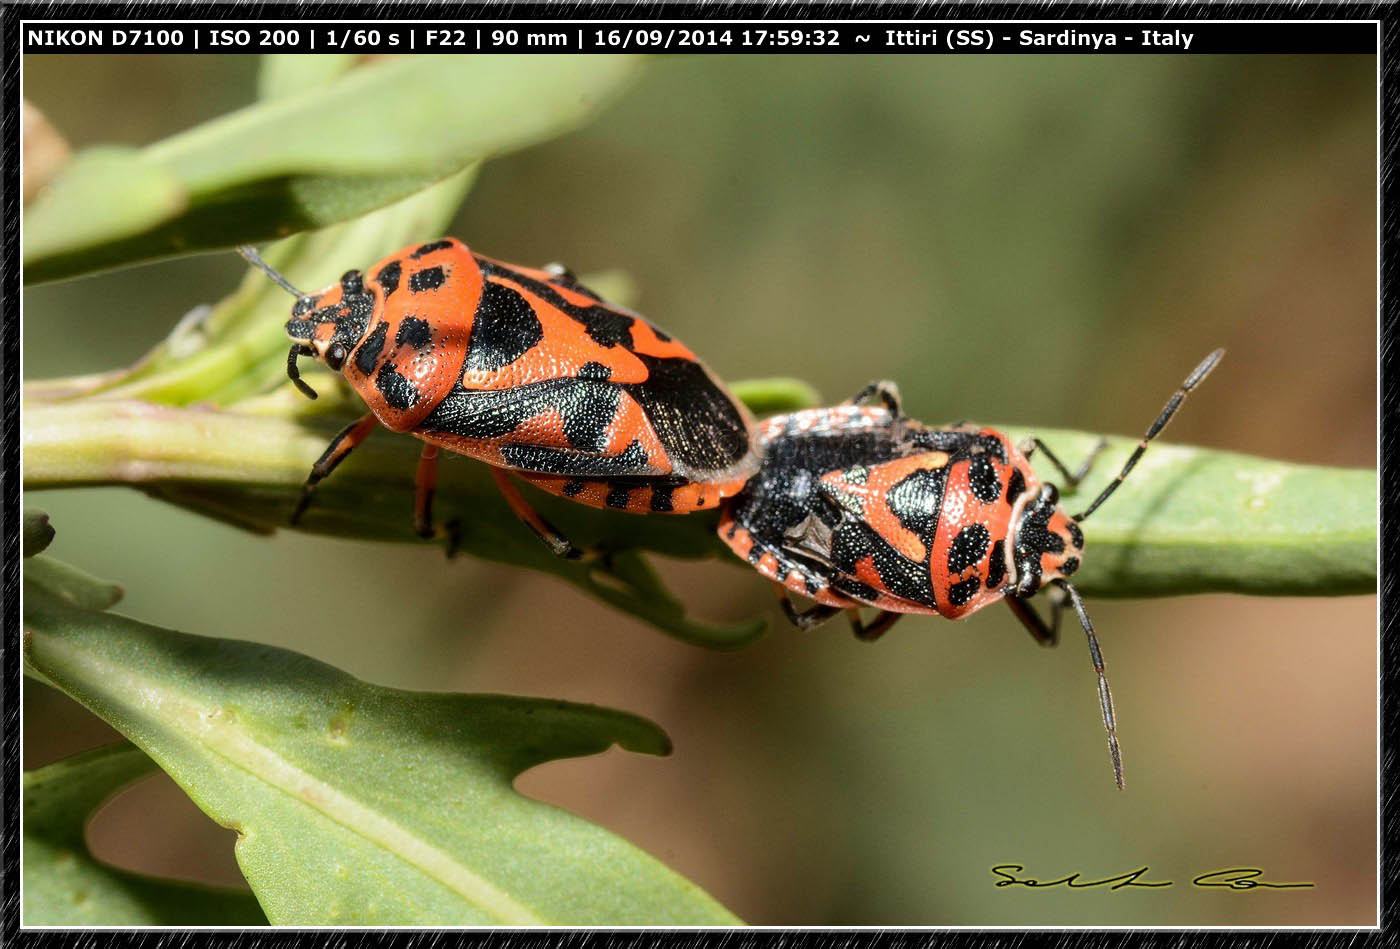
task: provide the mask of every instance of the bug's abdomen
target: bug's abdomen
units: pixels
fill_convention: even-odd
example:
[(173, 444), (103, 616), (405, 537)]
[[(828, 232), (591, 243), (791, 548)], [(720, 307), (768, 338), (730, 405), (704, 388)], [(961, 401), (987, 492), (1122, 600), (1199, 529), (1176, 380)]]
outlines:
[(590, 506), (641, 514), (656, 513), (684, 514), (718, 508), (724, 499), (736, 493), (743, 487), (744, 479), (736, 479), (728, 482), (698, 483), (677, 477), (625, 478), (569, 477), (516, 470), (518, 476), (545, 491)]

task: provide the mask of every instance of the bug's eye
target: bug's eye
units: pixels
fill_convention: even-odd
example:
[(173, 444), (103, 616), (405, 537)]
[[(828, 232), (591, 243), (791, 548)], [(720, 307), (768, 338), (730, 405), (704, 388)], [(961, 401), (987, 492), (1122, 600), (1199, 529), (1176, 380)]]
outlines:
[(337, 342), (331, 344), (326, 350), (324, 359), (327, 365), (332, 369), (338, 371), (341, 369), (347, 354), (346, 348), (341, 344)]
[(357, 270), (346, 271), (341, 280), (342, 292), (343, 296), (357, 296), (363, 292), (362, 274)]

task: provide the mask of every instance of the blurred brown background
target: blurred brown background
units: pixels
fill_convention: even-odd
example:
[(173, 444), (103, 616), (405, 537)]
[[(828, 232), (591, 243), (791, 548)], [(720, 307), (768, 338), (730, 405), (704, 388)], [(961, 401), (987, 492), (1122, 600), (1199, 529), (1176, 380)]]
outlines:
[[(113, 488), (30, 495), (59, 528), (52, 554), (128, 588), (121, 611), (162, 626), (293, 647), (377, 683), (415, 689), (522, 693), (604, 704), (648, 716), (670, 731), (677, 752), (664, 761), (619, 753), (548, 765), (522, 778), (521, 788), (612, 828), (693, 879), (749, 922), (772, 924), (1372, 924), (1376, 911), (1376, 621), (1374, 598), (1288, 600), (1221, 596), (1091, 603), (1117, 697), (1129, 790), (1112, 788), (1085, 649), (1072, 631), (1057, 651), (1036, 649), (1007, 611), (988, 610), (960, 623), (910, 617), (877, 646), (856, 643), (839, 623), (805, 636), (784, 626), (758, 576), (720, 563), (663, 565), (697, 611), (719, 619), (765, 613), (777, 621), (765, 640), (732, 655), (676, 643), (550, 579), (475, 561), (444, 562), (439, 551), (284, 535), (262, 540)], [(562, 259), (582, 273), (621, 266), (641, 287), (640, 309), (695, 348), (723, 376), (801, 375), (835, 402), (875, 377), (897, 379), (915, 416), (1139, 433), (1200, 354), (1224, 344), (1231, 355), (1173, 425), (1170, 439), (1309, 463), (1373, 467), (1376, 460), (1376, 64), (1372, 56), (695, 57), (655, 61), (638, 84), (582, 132), (488, 165), (452, 231), (482, 253), (527, 264)], [(252, 100), (256, 61), (244, 57), (33, 57), (25, 60), (25, 93), (74, 144), (146, 143)], [(23, 324), (26, 378), (102, 370), (133, 360), (190, 308), (225, 294), (244, 266), (225, 253), (28, 290)], [(209, 880), (239, 881), (231, 841), (162, 777), (123, 794), (91, 829), (98, 850), (121, 865)], [(25, 765), (32, 768), (111, 737), (89, 714), (41, 685), (26, 683)], [(998, 890), (990, 866), (1017, 862), (1037, 877), (1114, 875), (1146, 865), (1170, 890)], [(1267, 880), (1316, 882), (1314, 889), (1236, 892), (1192, 888), (1196, 873), (1233, 866), (1264, 867)], [(308, 559), (355, 563), (365, 582), (333, 593), (301, 584), (291, 564)]]

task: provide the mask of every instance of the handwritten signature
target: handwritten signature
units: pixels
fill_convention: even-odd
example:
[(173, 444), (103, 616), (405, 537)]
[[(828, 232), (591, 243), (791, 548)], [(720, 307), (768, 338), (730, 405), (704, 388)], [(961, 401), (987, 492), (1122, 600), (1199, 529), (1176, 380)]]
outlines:
[[(1043, 880), (1015, 875), (1025, 871), (1025, 866), (1018, 864), (1001, 864), (991, 868), (991, 872), (999, 878), (994, 885), (998, 887), (1020, 886), (1028, 888), (1066, 887), (1072, 889), (1081, 889), (1105, 887), (1113, 891), (1128, 887), (1143, 888), (1158, 888), (1174, 886), (1174, 881), (1166, 880), (1154, 881), (1140, 879), (1148, 874), (1150, 868), (1146, 865), (1119, 875), (1086, 881), (1078, 872), (1053, 880)], [(1219, 888), (1237, 890), (1307, 888), (1316, 886), (1311, 882), (1276, 883), (1259, 879), (1264, 872), (1261, 868), (1236, 867), (1202, 873), (1192, 879), (1192, 885), (1202, 888)]]

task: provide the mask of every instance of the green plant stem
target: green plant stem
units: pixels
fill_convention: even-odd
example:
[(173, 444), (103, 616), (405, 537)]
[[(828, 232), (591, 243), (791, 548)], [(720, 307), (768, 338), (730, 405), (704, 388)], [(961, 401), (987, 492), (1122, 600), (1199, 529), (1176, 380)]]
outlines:
[[(1076, 584), (1096, 596), (1152, 596), (1224, 591), (1272, 595), (1336, 595), (1375, 590), (1376, 485), (1374, 472), (1313, 467), (1157, 443), (1113, 499), (1086, 524), (1089, 551)], [(344, 419), (293, 415), (303, 404), (287, 389), (254, 404), (261, 415), (214, 409), (162, 407), (124, 399), (26, 405), (23, 421), (26, 489), (122, 484), (265, 534), (285, 526), (306, 473)], [(378, 432), (321, 485), (301, 528), (314, 532), (383, 540), (416, 541), (409, 520), (417, 440)], [(520, 526), (500, 498), (483, 465), (454, 457), (439, 483), (440, 510), (473, 512), (464, 522), (463, 549), (478, 556), (556, 573), (612, 601), (596, 582), (601, 563), (560, 562)], [(636, 548), (689, 558), (720, 555), (737, 565), (714, 533), (714, 515), (644, 517), (597, 510), (531, 491), (540, 509), (580, 546), (613, 554)], [(1137, 441), (1115, 437), (1079, 494), (1089, 498), (1108, 481)], [(1039, 432), (1065, 458), (1080, 458), (1096, 439), (1085, 432)], [(657, 622), (658, 605), (644, 583), (628, 583), (633, 610)], [(747, 625), (719, 638), (732, 646), (757, 633)]]

